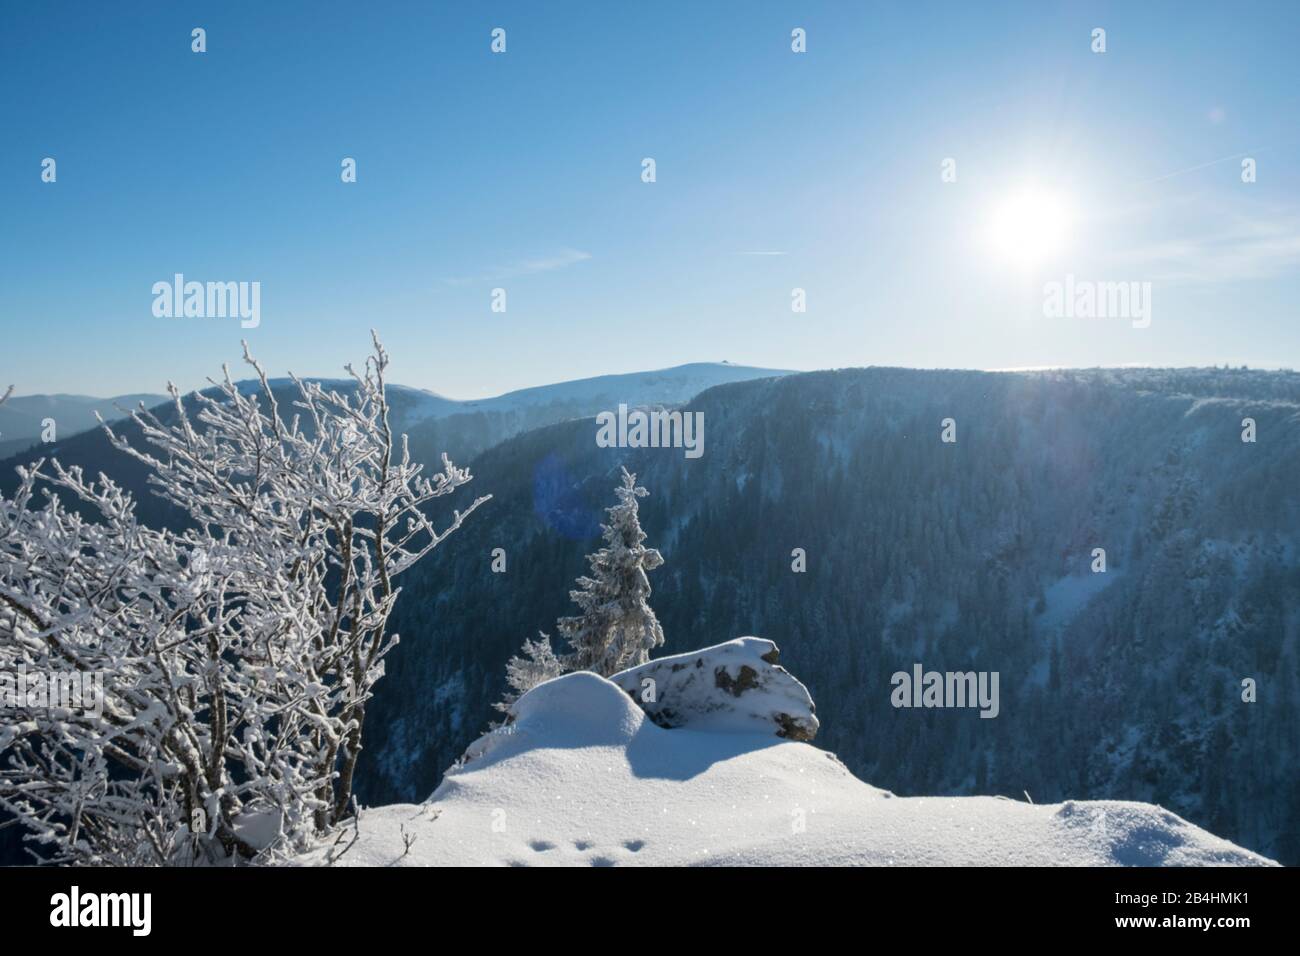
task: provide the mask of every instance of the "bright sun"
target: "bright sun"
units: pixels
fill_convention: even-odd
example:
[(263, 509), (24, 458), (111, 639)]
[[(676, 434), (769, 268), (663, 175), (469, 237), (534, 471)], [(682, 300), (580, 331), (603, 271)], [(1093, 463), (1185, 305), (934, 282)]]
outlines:
[(1041, 263), (1062, 251), (1069, 238), (1074, 219), (1073, 208), (1063, 196), (1035, 187), (1029, 187), (1006, 197), (993, 209), (989, 221), (988, 243), (994, 254), (1004, 261), (1021, 268), (1028, 268)]

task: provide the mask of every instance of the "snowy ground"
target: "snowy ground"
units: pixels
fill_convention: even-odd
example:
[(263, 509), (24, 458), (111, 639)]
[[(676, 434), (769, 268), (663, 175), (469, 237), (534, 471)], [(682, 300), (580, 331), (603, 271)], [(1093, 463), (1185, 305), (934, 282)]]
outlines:
[[(479, 739), (464, 766), (451, 772), (427, 803), (365, 810), (356, 842), (335, 865), (819, 865), (1262, 865), (1272, 862), (1217, 837), (1156, 806), (1125, 802), (1071, 802), (1045, 806), (997, 798), (899, 798), (855, 779), (834, 756), (811, 745), (782, 740), (770, 734), (656, 726), (619, 686), (591, 674), (578, 672), (543, 684), (519, 700), (515, 722), (506, 730)], [(304, 857), (304, 864), (325, 863), (325, 849)]]

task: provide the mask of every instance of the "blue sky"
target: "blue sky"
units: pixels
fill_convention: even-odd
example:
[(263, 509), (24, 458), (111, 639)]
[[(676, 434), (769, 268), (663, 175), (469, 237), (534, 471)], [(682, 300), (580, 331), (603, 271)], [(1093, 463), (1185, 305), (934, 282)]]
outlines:
[[(273, 373), (332, 374), (367, 351), (367, 328), (377, 326), (394, 357), (393, 379), (464, 399), (557, 380), (711, 360), (800, 369), (870, 365), (970, 367), (1241, 364), (1300, 367), (1300, 89), (1293, 60), (1300, 45), (1300, 4), (1118, 3), (261, 3), (13, 3), (0, 6), (0, 371), (22, 393), (61, 391), (101, 394), (196, 385), (238, 356), (242, 336)], [(1065, 198), (1073, 212), (1064, 247), (1028, 267), (990, 253), (987, 222), (1028, 182)], [(194, 280), (261, 282), (261, 327), (244, 331), (234, 319), (154, 318), (151, 287), (179, 272)], [(1122, 319), (1045, 319), (1041, 287), (1068, 273), (1087, 280), (1151, 282), (1151, 327), (1138, 329)], [(358, 183), (340, 182), (341, 158), (357, 159)], [(1241, 183), (1240, 156), (1257, 160), (1257, 182)], [(191, 53), (190, 30), (207, 29), (208, 53)], [(507, 53), (490, 53), (492, 28), (507, 29)], [(508, 312), (490, 311), (491, 288), (507, 289)], [(807, 30), (807, 53), (790, 51), (791, 28)], [(41, 183), (40, 162), (55, 157), (58, 182)], [(657, 183), (641, 182), (642, 158), (657, 160)], [(807, 313), (791, 312), (792, 288), (806, 289)], [(1092, 28), (1106, 29), (1107, 52), (1091, 52)], [(956, 159), (957, 182), (941, 181), (941, 162)]]

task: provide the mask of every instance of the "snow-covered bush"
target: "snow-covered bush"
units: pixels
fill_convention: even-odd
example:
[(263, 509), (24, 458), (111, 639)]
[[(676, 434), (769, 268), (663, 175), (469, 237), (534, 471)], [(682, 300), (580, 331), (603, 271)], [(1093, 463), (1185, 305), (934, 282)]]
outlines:
[(374, 353), (346, 393), (294, 378), (293, 414), (286, 420), (272, 384), (244, 348), (259, 385), (247, 394), (226, 373), (212, 391), (186, 399), (171, 385), (172, 411), (164, 418), (141, 409), (133, 415), (144, 444), (107, 430), (114, 447), (149, 467), (153, 489), (190, 518), (185, 530), (145, 528), (135, 518), (135, 502), (108, 478), (88, 482), (79, 470), (41, 461), (23, 470), (13, 499), (0, 498), (0, 673), (101, 675), (103, 699), (94, 707), (67, 707), (21, 694), (0, 727), (0, 805), (24, 826), (44, 857), (59, 863), (126, 865), (272, 856), (298, 850), (348, 816), (368, 701), (396, 638), (385, 626), (399, 592), (394, 580), (445, 539), (486, 498), (478, 498), (439, 530), (427, 514), (431, 502), (471, 480), (443, 456), (444, 470), (427, 479), (390, 430), (384, 384), (388, 358), (376, 336)]
[(566, 669), (562, 660), (555, 654), (548, 635), (542, 633), (536, 641), (525, 639), (521, 655), (512, 656), (506, 664), (506, 681), (509, 689), (502, 700), (493, 705), (496, 710), (508, 714), (515, 701), (522, 695), (541, 683), (564, 674)]

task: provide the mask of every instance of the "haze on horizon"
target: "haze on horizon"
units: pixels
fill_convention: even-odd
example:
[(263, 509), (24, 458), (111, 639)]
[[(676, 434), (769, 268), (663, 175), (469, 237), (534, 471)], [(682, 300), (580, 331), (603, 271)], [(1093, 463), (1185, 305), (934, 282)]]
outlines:
[[(584, 378), (533, 382), (504, 392), (487, 395), (464, 396), (449, 394), (421, 384), (395, 379), (390, 380), (390, 385), (416, 389), (453, 402), (474, 403), (550, 386), (562, 386), (595, 378), (605, 378), (643, 374), (650, 375), (671, 371), (692, 365), (728, 364), (740, 368), (761, 368), (722, 360), (718, 363), (704, 362), (688, 362), (666, 368), (618, 370)], [(1135, 363), (1123, 366), (1067, 366), (1057, 365), (1025, 366), (1005, 368), (965, 368), (958, 366), (936, 366), (928, 368), (916, 366), (900, 366), (887, 363), (873, 363), (874, 367), (906, 368), (917, 371), (979, 371), (1001, 373), (1078, 370), (1101, 368), (1170, 368), (1178, 370), (1212, 368), (1217, 366), (1163, 366)], [(68, 396), (106, 400), (129, 394), (151, 394), (147, 389), (139, 393), (96, 394), (68, 392), (55, 393), (37, 392), (20, 392), (15, 388), (14, 397), (21, 398), (42, 395), (51, 397)], [(1218, 367), (1247, 368), (1251, 370), (1295, 372), (1291, 367), (1265, 363), (1218, 363)], [(870, 366), (835, 366), (822, 369), (764, 369), (779, 374), (798, 374), (810, 372), (865, 368)], [(320, 380), (342, 380), (346, 377), (337, 373), (298, 373), (302, 378)], [(205, 381), (191, 388), (182, 388), (182, 393), (187, 394), (196, 388), (200, 390), (210, 387), (212, 383)], [(236, 381), (252, 381), (251, 377), (235, 374)], [(272, 380), (284, 378), (272, 374)], [(160, 389), (152, 394), (162, 394)]]

